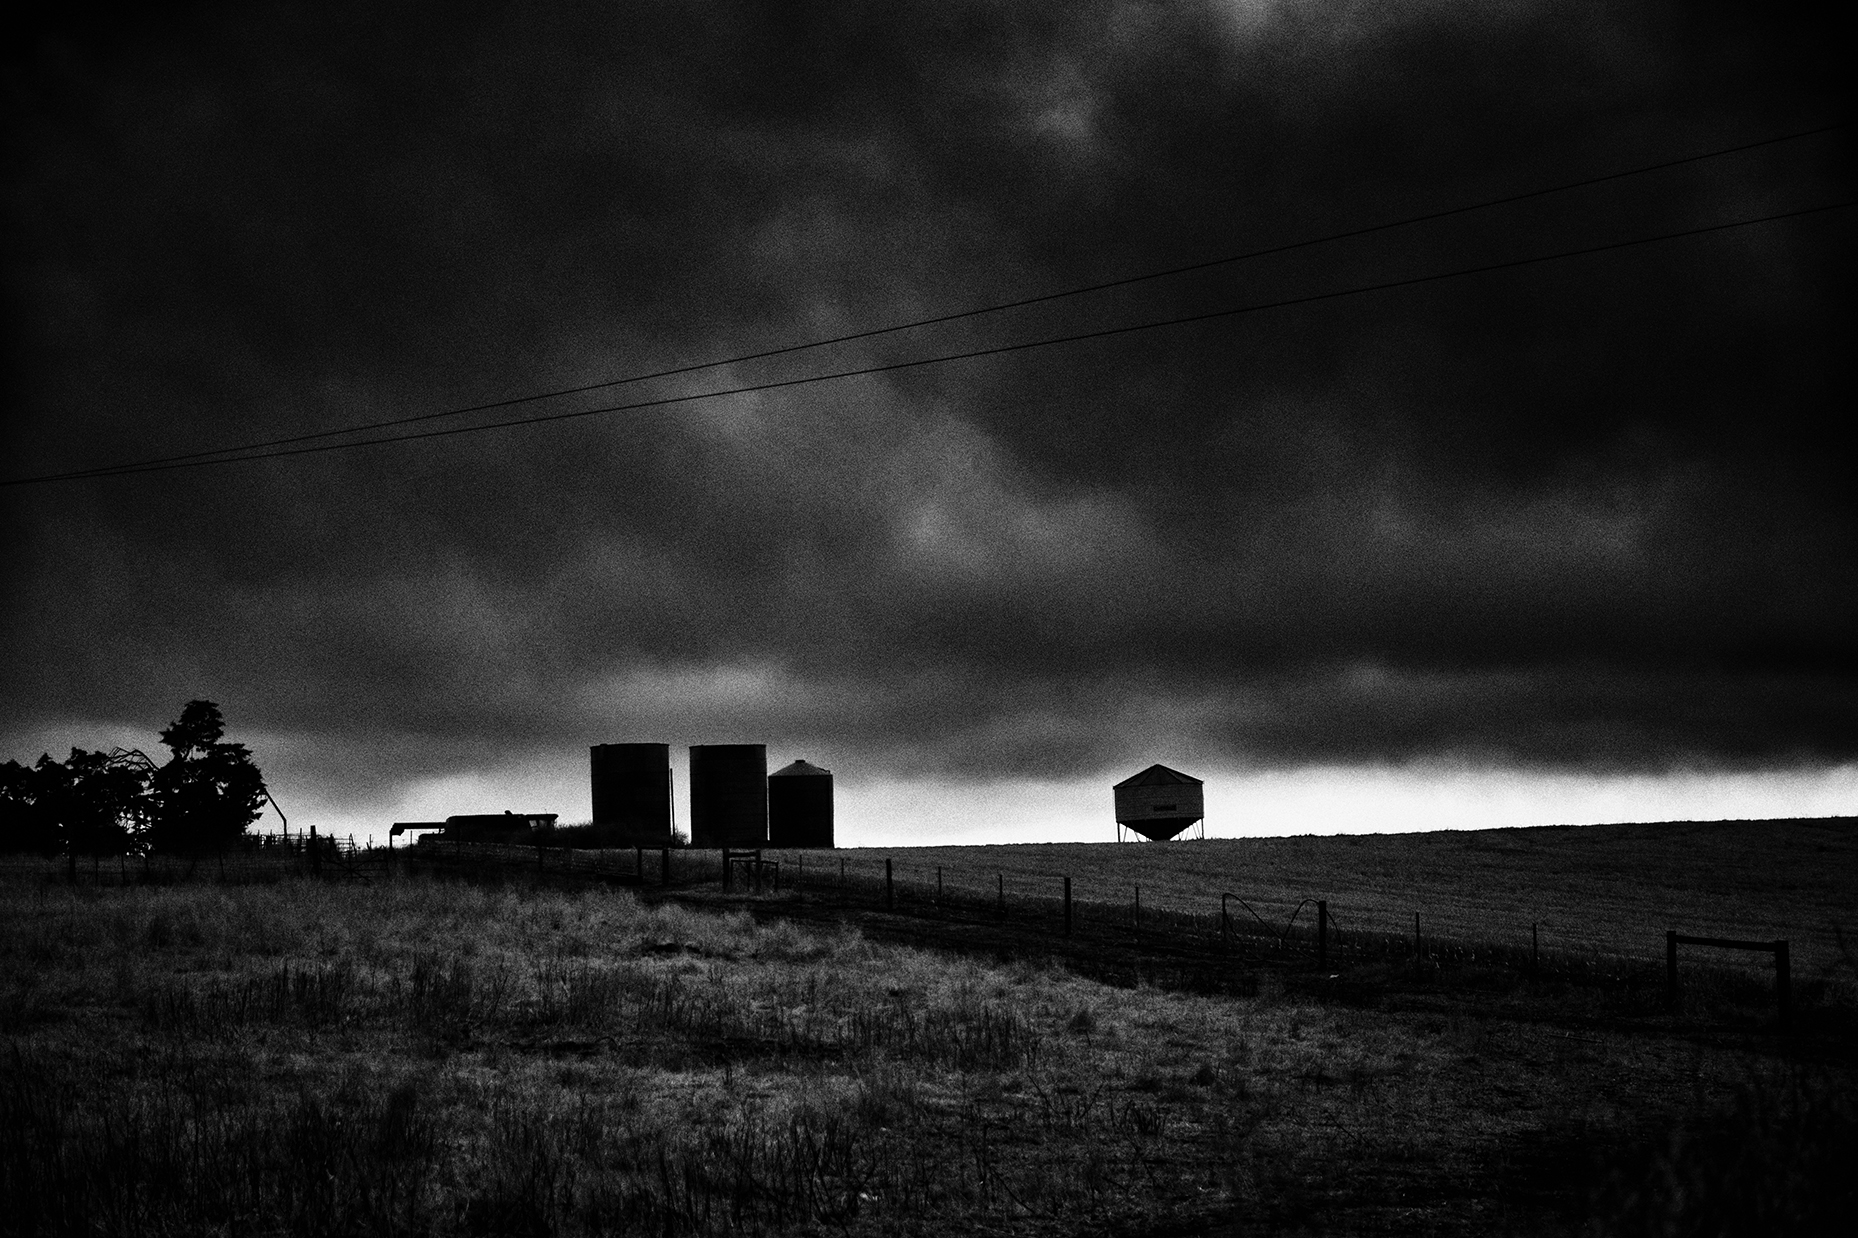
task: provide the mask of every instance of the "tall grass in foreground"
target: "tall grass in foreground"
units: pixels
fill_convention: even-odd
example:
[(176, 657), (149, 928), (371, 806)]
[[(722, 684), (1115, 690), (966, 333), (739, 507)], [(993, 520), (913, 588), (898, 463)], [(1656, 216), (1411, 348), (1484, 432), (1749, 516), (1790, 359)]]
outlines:
[(1597, 1196), (1594, 1232), (1642, 1236), (1832, 1234), (1848, 1228), (1858, 1211), (1858, 1094), (1821, 1074), (1803, 1072), (1741, 1088), (1730, 1114), (1687, 1121), (1614, 1168)]
[(416, 884), (362, 892), (289, 884), (265, 890), (179, 889), (14, 893), (0, 968), (8, 999), (0, 1092), (0, 1233), (729, 1233), (858, 1228), (886, 1217), (1054, 1218), (1087, 1214), (1132, 1179), (1100, 1171), (1120, 1139), (1150, 1143), (1158, 1125), (1146, 1100), (1104, 1101), (1081, 1139), (1074, 1105), (1029, 1101), (1072, 1094), (1071, 1008), (1040, 1009), (1041, 988), (1070, 983), (1046, 976), (1020, 987), (980, 968), (734, 918), (641, 907), (627, 895), (534, 893)]
[[(1475, 1232), (1504, 1188), (1488, 1167), (1498, 1151), (1552, 1115), (1577, 1114), (1605, 1129), (1709, 1085), (1719, 1099), (1748, 1072), (1732, 1055), (1696, 1051), (1679, 1063), (1632, 1035), (1612, 1043), (1431, 1015), (1408, 1018), (1308, 1005), (1277, 992), (1240, 1000), (1114, 989), (1027, 966), (992, 967), (749, 919), (643, 906), (624, 893), (529, 891), (411, 881), (361, 888), (289, 882), (266, 888), (0, 889), (0, 1234), (92, 1234), (1069, 1233), (1239, 1219), (1258, 1232), (1378, 1227), (1398, 1199), (1409, 1228)], [(1621, 1227), (1663, 1214), (1643, 1190), (1608, 1205)], [(1850, 1131), (1849, 1105), (1827, 1129)]]

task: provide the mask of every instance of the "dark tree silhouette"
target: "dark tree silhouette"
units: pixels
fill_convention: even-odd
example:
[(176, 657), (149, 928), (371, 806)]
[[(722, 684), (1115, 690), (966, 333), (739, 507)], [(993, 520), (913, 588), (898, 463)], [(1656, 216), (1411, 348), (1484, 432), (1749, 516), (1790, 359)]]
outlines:
[[(41, 791), (47, 782), (38, 769), (9, 760), (0, 766), (0, 853), (54, 855), (63, 849), (59, 826)], [(42, 758), (41, 765), (50, 760), (47, 756)]]
[(195, 854), (223, 848), (237, 841), (261, 812), (268, 790), (245, 745), (223, 742), (224, 724), (219, 708), (211, 701), (193, 700), (184, 707), (180, 719), (161, 732), (161, 741), (173, 754), (168, 762), (153, 771), (149, 785), (148, 843), (155, 850)]
[(65, 850), (68, 854), (97, 856), (120, 854), (132, 849), (145, 821), (150, 765), (140, 752), (89, 752), (75, 747), (62, 767), (42, 757), (40, 764), (49, 773), (62, 768), (63, 775), (51, 787), (51, 799), (64, 833)]
[(65, 763), (56, 762), (46, 753), (30, 770), (13, 761), (0, 768), (0, 849), (13, 852), (64, 853), (71, 856), (119, 854), (132, 849), (148, 817), (147, 789), (153, 766), (139, 752), (91, 752), (74, 747)]
[(90, 752), (75, 748), (62, 764), (45, 754), (30, 769), (12, 760), (0, 766), (0, 852), (102, 856), (149, 848), (197, 855), (235, 842), (259, 815), (269, 792), (245, 745), (223, 742), (224, 722), (217, 705), (207, 700), (188, 701), (179, 719), (160, 734), (172, 758), (159, 768), (141, 751)]

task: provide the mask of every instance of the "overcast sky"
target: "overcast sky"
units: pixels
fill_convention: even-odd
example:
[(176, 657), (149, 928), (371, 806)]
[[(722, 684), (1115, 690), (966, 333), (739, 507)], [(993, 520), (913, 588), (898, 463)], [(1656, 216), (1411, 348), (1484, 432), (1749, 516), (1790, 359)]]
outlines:
[[(1325, 827), (1322, 789), (1474, 787), (1433, 819), (1466, 825), (1506, 787), (1492, 822), (1858, 810), (1858, 491), (1849, 444), (1853, 213), (1846, 209), (1179, 326), (703, 401), (277, 460), (0, 489), (4, 528), (3, 758), (153, 739), (190, 697), (215, 699), (280, 795), (336, 822), (512, 807), (585, 815), (586, 746), (605, 741), (758, 742), (835, 768), (867, 840), (951, 837), (935, 821), (1049, 832), (1037, 808), (1161, 760), (1237, 786), (1307, 788), (1270, 828)], [(19, 478), (297, 435), (624, 378), (1280, 245), (1843, 122), (1847, 43), (1780, 6), (1667, 4), (961, 4), (203, 4), (127, 25), (78, 5), (20, 29), (7, 56), (5, 477)], [(648, 400), (1310, 296), (1839, 203), (1855, 197), (1848, 129), (1513, 204), (953, 324), (429, 423), (434, 428)], [(1632, 807), (1592, 808), (1596, 786), (1640, 788)]]

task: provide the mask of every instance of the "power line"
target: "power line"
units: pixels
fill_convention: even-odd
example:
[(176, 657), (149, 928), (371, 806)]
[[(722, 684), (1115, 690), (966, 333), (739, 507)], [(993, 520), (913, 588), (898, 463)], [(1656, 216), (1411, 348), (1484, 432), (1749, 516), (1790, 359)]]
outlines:
[(1477, 266), (1183, 316), (825, 373), (616, 405), (368, 439), (181, 461), (153, 461), (110, 468), (5, 480), (0, 485), (20, 485), (157, 472), (322, 453), (361, 447), (430, 439), (646, 409), (858, 377), (1203, 322), (1575, 258), (1812, 215), (1858, 205), (1857, 199)]
[[(994, 304), (719, 359), (461, 407), (218, 448), (102, 466), (56, 475), (60, 479), (257, 451), (489, 411), (777, 357), (1032, 306), (1356, 238), (1651, 173), (1811, 137), (1850, 127), (1841, 122), (1578, 180), (1287, 243)], [(10, 481), (1, 484), (16, 484), (41, 478)]]

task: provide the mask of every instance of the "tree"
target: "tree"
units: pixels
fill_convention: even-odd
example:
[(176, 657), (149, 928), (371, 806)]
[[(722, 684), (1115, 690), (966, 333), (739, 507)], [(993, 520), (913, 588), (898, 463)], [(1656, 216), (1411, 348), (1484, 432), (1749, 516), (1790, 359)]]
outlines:
[(161, 732), (161, 742), (173, 752), (170, 761), (154, 770), (150, 779), (148, 840), (153, 849), (195, 854), (224, 847), (238, 840), (261, 812), (269, 792), (245, 745), (223, 742), (224, 724), (219, 708), (211, 701), (193, 700), (184, 707), (180, 719)]
[[(41, 795), (45, 780), (37, 769), (9, 760), (0, 766), (0, 853), (54, 855), (63, 847), (58, 824)], [(48, 755), (40, 762), (50, 761)]]
[(140, 752), (94, 752), (73, 748), (67, 761), (60, 764), (45, 753), (31, 769), (10, 761), (0, 768), (0, 850), (50, 855), (61, 851), (71, 856), (119, 854), (133, 849), (147, 817), (147, 789), (152, 766)]
[(99, 856), (121, 854), (133, 849), (145, 821), (150, 765), (140, 752), (89, 752), (74, 747), (62, 767), (45, 756), (39, 764), (47, 780), (45, 793), (62, 832), (66, 854)]
[(262, 777), (244, 745), (223, 742), (224, 722), (217, 705), (195, 699), (160, 736), (173, 755), (159, 768), (141, 751), (89, 752), (75, 747), (62, 764), (46, 754), (30, 769), (10, 760), (0, 767), (0, 851), (96, 856), (119, 854), (147, 845), (159, 850), (197, 854), (235, 842), (258, 815), (269, 796)]

